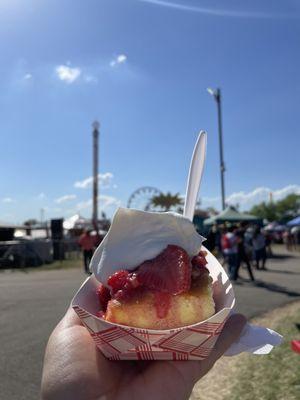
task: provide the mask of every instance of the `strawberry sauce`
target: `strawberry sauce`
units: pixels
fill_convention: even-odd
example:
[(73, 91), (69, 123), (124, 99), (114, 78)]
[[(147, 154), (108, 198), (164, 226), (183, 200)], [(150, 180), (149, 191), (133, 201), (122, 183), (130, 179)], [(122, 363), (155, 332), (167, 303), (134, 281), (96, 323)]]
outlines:
[(171, 294), (162, 292), (155, 292), (154, 297), (155, 295), (155, 299), (154, 304), (156, 309), (156, 313), (158, 318), (165, 318), (167, 315), (171, 305)]

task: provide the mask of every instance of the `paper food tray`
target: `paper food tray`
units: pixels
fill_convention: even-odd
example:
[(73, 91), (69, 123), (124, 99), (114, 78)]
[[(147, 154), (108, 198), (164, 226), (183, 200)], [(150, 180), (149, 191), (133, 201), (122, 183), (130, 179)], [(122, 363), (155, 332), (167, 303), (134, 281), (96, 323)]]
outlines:
[(93, 275), (84, 282), (72, 300), (72, 307), (88, 330), (96, 344), (107, 359), (114, 360), (201, 360), (207, 358), (212, 350), (235, 303), (233, 288), (225, 271), (216, 258), (202, 246), (202, 250), (207, 251), (207, 267), (213, 280), (213, 295), (216, 307), (216, 313), (207, 320), (188, 326), (167, 330), (159, 330), (143, 329), (121, 325), (105, 321), (96, 315), (100, 308), (97, 293), (99, 283)]

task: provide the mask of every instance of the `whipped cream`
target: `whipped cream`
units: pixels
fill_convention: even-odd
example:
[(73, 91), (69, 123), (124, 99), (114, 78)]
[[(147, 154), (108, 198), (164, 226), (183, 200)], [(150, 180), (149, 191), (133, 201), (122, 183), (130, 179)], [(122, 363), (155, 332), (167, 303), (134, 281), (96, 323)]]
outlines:
[(133, 270), (143, 262), (153, 258), (159, 254), (170, 244), (177, 245), (186, 250), (190, 257), (198, 254), (202, 243), (205, 239), (197, 233), (192, 222), (181, 215), (173, 212), (158, 213), (141, 211), (132, 209), (118, 208), (113, 218), (111, 226), (107, 234), (100, 245), (96, 250), (91, 261), (90, 267), (99, 281), (106, 285), (109, 276), (121, 269)]

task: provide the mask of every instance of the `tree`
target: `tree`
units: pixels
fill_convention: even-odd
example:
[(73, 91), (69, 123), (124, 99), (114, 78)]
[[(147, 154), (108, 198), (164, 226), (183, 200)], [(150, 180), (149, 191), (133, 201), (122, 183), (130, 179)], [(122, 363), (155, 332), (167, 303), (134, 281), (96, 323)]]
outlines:
[(276, 203), (277, 214), (278, 213), (281, 221), (285, 222), (298, 216), (300, 212), (300, 195), (295, 194), (291, 194)]
[(151, 201), (151, 205), (156, 208), (160, 208), (163, 211), (168, 211), (173, 208), (180, 207), (183, 203), (183, 201), (179, 194), (179, 193), (174, 194), (174, 195), (169, 192), (166, 193), (162, 193), (158, 195), (152, 197)]
[(269, 203), (263, 202), (259, 204), (252, 207), (250, 213), (260, 218), (265, 219), (271, 222), (274, 221), (279, 221), (284, 223), (300, 214), (300, 195), (294, 194), (290, 194), (283, 199), (276, 202), (271, 202)]
[(258, 217), (258, 218), (265, 219), (271, 222), (277, 220), (277, 215), (274, 203), (269, 203), (263, 202), (261, 203), (256, 205), (252, 207), (249, 213)]
[(30, 226), (37, 225), (39, 223), (38, 220), (34, 219), (29, 219), (25, 221), (24, 224), (26, 226)]

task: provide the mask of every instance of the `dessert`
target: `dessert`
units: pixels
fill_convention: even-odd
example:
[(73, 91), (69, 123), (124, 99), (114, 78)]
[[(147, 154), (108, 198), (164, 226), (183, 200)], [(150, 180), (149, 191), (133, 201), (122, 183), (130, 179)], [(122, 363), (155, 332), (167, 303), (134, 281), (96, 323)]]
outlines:
[(132, 270), (121, 269), (114, 273), (108, 278), (106, 286), (100, 284), (98, 291), (100, 306), (99, 316), (107, 321), (123, 325), (140, 328), (161, 330), (175, 328), (195, 324), (212, 316), (215, 312), (215, 307), (212, 295), (212, 279), (206, 266), (205, 251), (200, 251), (196, 256), (190, 257), (184, 249), (177, 245), (169, 244), (164, 250), (155, 257), (142, 263)]

